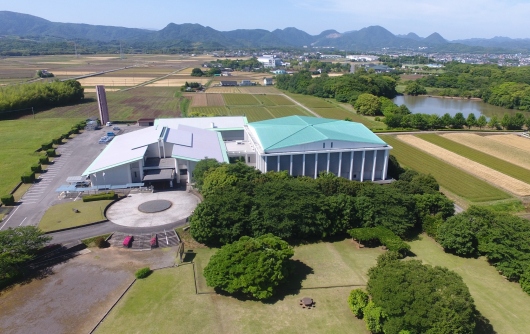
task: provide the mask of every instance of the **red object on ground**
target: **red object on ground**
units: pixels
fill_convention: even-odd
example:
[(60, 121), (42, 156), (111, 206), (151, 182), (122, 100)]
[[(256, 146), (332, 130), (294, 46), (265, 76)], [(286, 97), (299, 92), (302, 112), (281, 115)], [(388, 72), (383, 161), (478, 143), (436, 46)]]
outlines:
[(130, 245), (133, 239), (133, 236), (126, 236), (123, 241), (123, 246), (126, 247), (130, 247)]
[(157, 247), (158, 245), (158, 239), (156, 234), (153, 238), (151, 238), (150, 242), (150, 246), (153, 247)]

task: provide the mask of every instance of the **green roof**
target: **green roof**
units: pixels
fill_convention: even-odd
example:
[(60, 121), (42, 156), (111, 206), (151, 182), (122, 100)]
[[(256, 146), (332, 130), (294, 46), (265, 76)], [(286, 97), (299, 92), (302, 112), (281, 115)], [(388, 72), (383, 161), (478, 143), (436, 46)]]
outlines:
[(345, 141), (381, 145), (388, 145), (361, 123), (352, 122), (333, 119), (320, 118), (303, 116), (291, 116), (249, 123), (249, 126), (255, 129), (264, 150), (270, 150), (328, 140)]

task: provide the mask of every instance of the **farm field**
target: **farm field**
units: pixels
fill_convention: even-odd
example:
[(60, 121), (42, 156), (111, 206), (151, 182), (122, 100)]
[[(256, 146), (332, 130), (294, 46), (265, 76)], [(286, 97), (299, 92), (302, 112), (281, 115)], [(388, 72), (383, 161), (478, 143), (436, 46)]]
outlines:
[(390, 135), (379, 135), (383, 140), (393, 147), (391, 154), (395, 156), (402, 165), (416, 170), (422, 173), (433, 175), (441, 186), (457, 196), (462, 198), (470, 202), (486, 202), (511, 198), (509, 194), (468, 173), (463, 170), (441, 160)]
[(261, 105), (266, 106), (275, 106), (276, 104), (275, 102), (271, 100), (269, 96), (265, 95), (253, 95), (255, 99), (257, 99)]
[(307, 95), (295, 94), (290, 93), (286, 93), (286, 95), (290, 96), (292, 98), (305, 106), (313, 110), (313, 108), (331, 108), (335, 107), (332, 103), (328, 102), (323, 99)]
[(192, 112), (196, 112), (207, 115), (212, 116), (217, 116), (217, 115), (221, 116), (225, 115), (229, 115), (229, 109), (223, 106), (217, 107), (211, 107), (208, 106), (204, 107), (193, 107), (189, 110)]
[(482, 135), (462, 133), (449, 133), (441, 135), (443, 137), (462, 144), (468, 147), (485, 153), (526, 169), (530, 169), (530, 143), (530, 139), (523, 138), (515, 135)]
[(2, 148), (0, 151), (0, 169), (1, 173), (0, 182), (0, 196), (7, 195), (20, 181), (21, 174), (26, 171), (29, 171), (31, 165), (37, 163), (41, 154), (35, 152), (43, 143), (48, 142), (66, 132), (75, 124), (85, 118), (81, 118), (64, 120), (52, 119), (30, 119), (8, 120), (4, 120), (0, 121), (0, 140), (2, 143)]
[(530, 153), (530, 139), (515, 135), (509, 134), (511, 135), (504, 135), (488, 136), (488, 139), (490, 139), (498, 142), (504, 144), (517, 148), (526, 152), (526, 153)]
[(136, 77), (118, 76), (95, 76), (87, 78), (78, 79), (82, 86), (86, 87), (89, 86), (103, 85), (111, 87), (119, 86), (124, 87), (134, 86), (154, 79), (156, 77), (142, 77), (134, 76)]
[[(129, 333), (132, 328), (142, 328), (143, 332), (220, 333), (269, 333), (273, 332), (294, 333), (342, 333), (346, 332), (367, 333), (364, 322), (354, 317), (346, 302), (349, 293), (353, 288), (366, 285), (368, 267), (375, 265), (377, 256), (383, 252), (380, 248), (368, 248), (358, 249), (348, 239), (340, 242), (311, 244), (295, 248), (296, 274), (292, 286), (287, 286), (282, 297), (267, 303), (249, 300), (243, 301), (235, 298), (212, 294), (212, 289), (205, 286), (202, 270), (213, 252), (211, 249), (196, 249), (195, 266), (198, 291), (205, 294), (195, 294), (193, 266), (187, 265), (155, 271), (148, 279), (137, 281), (102, 324), (96, 333)], [(316, 300), (316, 307), (311, 310), (300, 308), (298, 300), (307, 295)]]
[[(417, 137), (457, 154), (481, 164), (526, 183), (530, 183), (530, 170), (513, 164), (508, 160), (501, 159), (483, 152), (479, 148), (475, 149), (438, 135), (434, 134), (423, 134), (421, 135), (417, 135)], [(482, 140), (482, 146), (486, 147), (488, 146), (487, 137), (478, 136), (474, 135), (478, 140)], [(462, 142), (467, 143), (464, 139)], [(517, 156), (515, 153), (513, 157)]]
[(177, 76), (172, 75), (171, 76), (164, 78), (163, 78), (152, 83), (147, 84), (146, 86), (149, 87), (179, 87), (184, 86), (186, 82), (197, 82), (204, 85), (208, 82), (208, 78), (200, 78), (190, 77), (192, 78), (184, 77), (180, 77), (174, 78)]
[(270, 112), (275, 118), (290, 116), (295, 115), (305, 116), (309, 116), (313, 117), (313, 115), (309, 114), (307, 111), (300, 107), (296, 106), (278, 106), (276, 107), (269, 107), (267, 108)]
[(278, 105), (295, 105), (295, 103), (289, 99), (282, 95), (267, 95), (267, 98), (275, 104)]
[(530, 195), (530, 185), (469, 159), (421, 139), (412, 135), (400, 135), (396, 137), (406, 143), (435, 156), (440, 160), (467, 171), (477, 177), (518, 196), (526, 196)]
[(317, 108), (311, 109), (319, 115), (325, 118), (330, 118), (344, 120), (347, 118), (352, 119), (352, 113), (345, 110), (339, 107), (335, 107), (331, 108)]
[(259, 121), (267, 119), (273, 118), (273, 115), (269, 112), (267, 108), (256, 106), (249, 106), (245, 107), (229, 107), (228, 112), (229, 116), (246, 116), (248, 121), (251, 122)]
[(247, 94), (223, 94), (223, 96), (226, 105), (259, 105), (259, 101), (254, 98), (254, 96)]
[[(135, 121), (141, 118), (172, 117), (180, 117), (179, 103), (181, 98), (175, 97), (176, 89), (163, 87), (154, 88), (144, 87), (140, 87), (128, 91), (112, 92), (107, 92), (107, 98), (109, 113), (111, 120), (120, 120)], [(44, 111), (39, 112), (35, 115), (37, 119), (50, 118), (80, 118), (85, 119), (91, 117), (97, 117), (99, 113), (95, 94), (91, 93), (85, 94), (85, 102), (80, 104), (69, 106), (59, 107)]]
[(440, 245), (429, 237), (423, 235), (417, 240), (410, 242), (412, 252), (416, 255), (417, 259), (427, 264), (445, 267), (459, 274), (468, 287), (477, 307), (481, 314), (489, 320), (496, 333), (530, 333), (530, 319), (527, 315), (530, 311), (530, 296), (523, 291), (518, 283), (508, 281), (498, 274), (494, 267), (490, 265), (485, 258), (464, 258), (445, 253)]
[(257, 94), (282, 94), (282, 92), (277, 89), (273, 87), (265, 87), (261, 86), (251, 87), (228, 87), (212, 86), (207, 89), (206, 93), (220, 93), (224, 94), (229, 93)]

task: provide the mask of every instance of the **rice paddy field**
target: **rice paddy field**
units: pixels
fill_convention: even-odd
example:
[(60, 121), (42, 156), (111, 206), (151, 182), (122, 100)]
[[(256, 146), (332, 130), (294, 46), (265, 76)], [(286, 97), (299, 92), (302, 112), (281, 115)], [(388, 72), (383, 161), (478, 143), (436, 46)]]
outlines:
[(436, 157), (402, 141), (391, 135), (379, 135), (383, 140), (393, 147), (391, 154), (395, 156), (402, 165), (416, 170), (423, 173), (433, 175), (439, 183), (441, 187), (460, 198), (468, 202), (475, 203), (487, 202), (507, 199), (511, 197), (508, 193), (492, 185), (461, 169), (443, 161)]
[(251, 95), (247, 94), (223, 94), (223, 97), (226, 105), (259, 105), (259, 101)]

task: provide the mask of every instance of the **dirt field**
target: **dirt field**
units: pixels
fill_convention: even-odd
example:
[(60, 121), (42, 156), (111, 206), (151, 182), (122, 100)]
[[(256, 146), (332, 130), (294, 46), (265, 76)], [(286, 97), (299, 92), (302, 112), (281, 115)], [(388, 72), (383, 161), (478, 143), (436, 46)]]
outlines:
[(207, 102), (206, 94), (199, 94), (191, 93), (189, 94), (185, 94), (184, 96), (190, 99), (191, 99), (191, 107), (203, 107), (208, 105)]
[(118, 86), (122, 87), (129, 86), (134, 86), (150, 80), (154, 79), (154, 77), (120, 77), (114, 76), (116, 77), (106, 76), (93, 76), (95, 77), (90, 77), (78, 80), (82, 86), (89, 86), (104, 85), (112, 87), (113, 86)]
[(225, 105), (223, 97), (221, 94), (205, 94), (207, 99), (207, 106), (223, 106)]
[(439, 159), (471, 173), (477, 177), (482, 179), (518, 196), (526, 196), (530, 195), (530, 185), (501, 173), (490, 168), (458, 155), (447, 150), (411, 135), (401, 135), (396, 137), (404, 142), (435, 156)]
[(135, 252), (123, 249), (108, 248), (106, 249), (92, 249), (91, 253), (79, 256), (52, 268), (52, 273), (43, 279), (35, 280), (28, 284), (17, 286), (3, 293), (0, 297), (0, 332), (4, 333), (39, 334), (44, 332), (49, 333), (89, 333), (105, 313), (134, 279), (134, 272), (141, 267), (148, 266), (152, 268), (170, 266), (174, 264), (176, 250), (172, 248), (145, 252)]
[[(511, 163), (530, 170), (530, 143), (530, 139), (522, 138), (515, 135), (492, 135), (482, 136), (473, 134), (459, 133), (452, 133), (448, 134), (443, 134), (442, 136), (472, 148), (483, 152)], [(528, 145), (525, 148), (524, 144)]]
[(146, 85), (148, 87), (179, 87), (183, 86), (187, 82), (197, 82), (202, 84), (206, 84), (207, 83), (209, 79), (207, 78), (194, 77), (188, 78), (175, 78), (175, 76), (170, 76), (168, 77)]

